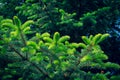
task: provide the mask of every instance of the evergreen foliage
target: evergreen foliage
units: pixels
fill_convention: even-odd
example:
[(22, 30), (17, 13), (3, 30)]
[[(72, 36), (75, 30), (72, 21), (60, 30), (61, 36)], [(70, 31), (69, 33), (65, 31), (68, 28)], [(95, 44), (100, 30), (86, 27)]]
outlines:
[[(16, 7), (16, 10), (19, 10), (19, 14), (25, 16), (29, 19), (31, 19), (35, 21), (35, 25), (38, 27), (36, 27), (39, 32), (47, 32), (45, 31), (52, 33), (57, 32), (55, 31), (59, 31), (64, 34), (66, 34), (63, 32), (67, 32), (71, 33), (69, 32), (73, 30), (74, 30), (74, 25), (75, 27), (79, 27), (83, 25), (83, 23), (81, 21), (73, 19), (75, 18), (73, 17), (77, 14), (75, 12), (71, 13), (66, 12), (63, 8), (63, 7), (66, 2), (65, 0), (64, 1), (50, 0), (52, 1), (48, 0), (44, 0), (36, 1), (30, 0), (26, 0), (25, 3), (21, 4), (23, 5), (21, 6)], [(68, 27), (69, 29), (70, 31), (68, 31)]]
[(120, 7), (120, 0), (0, 0), (0, 58), (0, 80), (119, 80), (120, 78), (120, 57), (119, 59), (120, 53), (120, 33), (119, 35), (120, 29), (119, 25)]
[[(94, 80), (98, 79), (102, 80), (106, 80), (110, 77), (107, 77), (112, 73), (106, 70), (108, 69), (118, 70), (120, 69), (120, 65), (114, 63), (108, 62), (103, 62), (108, 59), (107, 55), (102, 50), (99, 45), (99, 43), (106, 39), (110, 35), (108, 34), (96, 34), (95, 36), (91, 35), (90, 37), (82, 36), (82, 40), (85, 42), (83, 43), (69, 42), (70, 36), (66, 35), (67, 36), (60, 36), (60, 32), (55, 32), (53, 36), (53, 37), (48, 33), (41, 33), (43, 34), (37, 33), (33, 37), (29, 38), (28, 39), (27, 34), (31, 34), (30, 29), (30, 25), (35, 23), (31, 20), (29, 20), (22, 24), (21, 20), (16, 16), (14, 16), (13, 19), (5, 19), (1, 21), (1, 27), (4, 34), (1, 35), (2, 39), (1, 43), (0, 43), (2, 46), (1, 51), (1, 55), (3, 54), (7, 56), (10, 62), (7, 62), (7, 64), (3, 63), (4, 67), (0, 66), (1, 70), (0, 72), (1, 78), (3, 80), (11, 80), (15, 79), (22, 80), (30, 80), (28, 79), (37, 80), (41, 79), (44, 80), (54, 80), (52, 79), (59, 80), (64, 80), (68, 79), (71, 80)], [(95, 72), (98, 74), (94, 74), (91, 69), (96, 69), (101, 71), (101, 72)], [(84, 48), (80, 51), (76, 50), (79, 48)], [(5, 49), (6, 53), (2, 52)], [(7, 46), (8, 48), (4, 48), (4, 46)], [(103, 71), (105, 70), (107, 71), (106, 72), (102, 72)], [(115, 78), (113, 77), (109, 76), (113, 79)], [(13, 57), (13, 59), (10, 58)]]
[(17, 10), (16, 12), (15, 7), (20, 5), (22, 2), (22, 0), (0, 0), (0, 15), (1, 15), (5, 18), (12, 18), (15, 14), (16, 16)]

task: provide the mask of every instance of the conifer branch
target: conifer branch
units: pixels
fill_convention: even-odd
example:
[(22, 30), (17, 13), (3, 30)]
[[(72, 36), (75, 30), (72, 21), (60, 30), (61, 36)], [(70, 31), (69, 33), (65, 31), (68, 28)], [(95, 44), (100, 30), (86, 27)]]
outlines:
[(15, 51), (13, 52), (16, 52), (23, 60), (27, 60), (26, 59), (18, 50), (13, 47), (13, 45), (9, 44), (9, 47)]
[(44, 69), (40, 67), (36, 64), (32, 62), (28, 61), (30, 63), (35, 67), (37, 68), (35, 69), (37, 69), (47, 77), (50, 78), (48, 74)]
[(23, 34), (21, 29), (19, 27), (20, 35), (20, 36), (24, 45), (25, 47), (26, 45), (26, 41)]
[(45, 7), (45, 11), (49, 17), (49, 18), (51, 21), (53, 25), (55, 25), (54, 21), (50, 14), (49, 15), (49, 11), (47, 7), (47, 4), (45, 3), (41, 0), (38, 1), (43, 4)]
[(13, 45), (9, 45), (9, 47), (15, 51), (22, 59), (23, 60), (25, 60), (31, 64), (37, 69), (39, 69), (37, 70), (41, 72), (39, 73), (43, 73), (46, 77), (50, 78), (48, 74), (44, 69), (39, 66), (36, 66), (38, 65), (32, 62), (27, 58), (22, 55), (18, 50), (13, 47)]
[[(21, 28), (19, 26), (18, 29), (19, 27), (20, 36), (24, 46), (28, 45), (27, 44), (23, 33), (22, 32)], [(28, 58), (28, 53), (26, 53), (26, 58)]]

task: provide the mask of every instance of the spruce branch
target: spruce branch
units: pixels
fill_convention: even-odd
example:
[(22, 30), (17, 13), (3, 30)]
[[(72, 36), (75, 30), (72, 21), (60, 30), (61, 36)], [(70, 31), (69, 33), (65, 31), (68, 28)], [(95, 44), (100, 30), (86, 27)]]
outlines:
[[(20, 27), (18, 27), (20, 34), (20, 36), (24, 46), (28, 45), (27, 44), (26, 40), (22, 31)], [(28, 58), (28, 53), (26, 51), (26, 58)]]
[(45, 11), (49, 17), (49, 19), (50, 19), (52, 24), (55, 25), (53, 18), (52, 19), (50, 12), (49, 14), (49, 9), (47, 8), (47, 4), (45, 3), (41, 0), (39, 0), (39, 3), (42, 3), (45, 7)]
[(32, 62), (28, 60), (29, 63), (31, 64), (42, 73), (47, 77), (50, 78), (48, 74), (43, 68)]
[(53, 56), (56, 56), (51, 54), (55, 54), (50, 51), (43, 48), (42, 48), (38, 51), (42, 52), (47, 53), (47, 54), (50, 58), (50, 62), (52, 65), (53, 59), (54, 61)]
[(80, 59), (82, 58), (89, 53), (92, 49), (92, 45), (90, 45), (84, 50), (86, 51), (82, 52), (78, 59), (77, 64), (76, 62), (77, 67), (80, 63)]
[(18, 54), (22, 59), (23, 60), (25, 60), (34, 66), (39, 72), (44, 74), (46, 77), (50, 78), (48, 74), (43, 68), (32, 62), (27, 58), (22, 55), (17, 49), (15, 49), (13, 45), (9, 44), (9, 47), (14, 50), (14, 52)]
[(26, 45), (26, 40), (22, 31), (20, 27), (19, 29), (20, 35), (22, 41), (24, 45), (25, 47)]
[(9, 47), (14, 50), (14, 52), (18, 54), (23, 60), (27, 60), (26, 59), (17, 49), (15, 49), (13, 45), (9, 44)]

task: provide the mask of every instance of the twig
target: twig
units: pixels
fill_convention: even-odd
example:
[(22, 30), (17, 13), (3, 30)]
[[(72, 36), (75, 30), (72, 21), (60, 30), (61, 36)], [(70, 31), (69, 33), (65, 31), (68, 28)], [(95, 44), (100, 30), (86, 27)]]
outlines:
[(9, 47), (15, 51), (23, 60), (26, 60), (26, 58), (17, 50), (13, 47), (14, 46), (9, 44)]
[(47, 72), (36, 64), (32, 62), (27, 58), (22, 55), (18, 50), (13, 47), (13, 45), (9, 45), (9, 47), (15, 51), (23, 60), (25, 60), (31, 64), (37, 69), (41, 72), (39, 73), (43, 73), (46, 77), (50, 78)]

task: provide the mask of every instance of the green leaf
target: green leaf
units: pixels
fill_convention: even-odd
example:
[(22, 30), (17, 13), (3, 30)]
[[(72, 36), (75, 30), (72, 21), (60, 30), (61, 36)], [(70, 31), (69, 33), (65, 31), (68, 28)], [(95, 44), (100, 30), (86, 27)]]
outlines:
[(75, 53), (76, 49), (74, 48), (72, 49), (68, 49), (67, 52), (68, 54), (73, 55)]
[(93, 35), (90, 35), (89, 40), (92, 41), (93, 37)]
[(79, 47), (86, 48), (87, 46), (87, 45), (83, 43), (79, 43)]
[(24, 47), (22, 48), (21, 49), (22, 52), (27, 52), (28, 50), (28, 48), (26, 47)]
[(47, 64), (46, 69), (48, 69), (52, 67), (52, 65), (51, 64)]
[(10, 38), (4, 38), (5, 43), (7, 43), (11, 42), (12, 39)]
[(44, 42), (43, 41), (39, 41), (38, 45), (40, 46), (44, 45)]
[(48, 48), (48, 49), (52, 49), (56, 47), (54, 44), (51, 44)]
[(55, 45), (60, 38), (60, 36), (59, 32), (55, 32), (53, 38), (53, 39), (55, 43)]
[(79, 46), (79, 44), (77, 43), (71, 43), (70, 47), (73, 48), (78, 48)]
[(9, 23), (13, 24), (13, 21), (10, 19), (5, 19), (1, 21), (1, 24), (5, 23)]
[[(62, 15), (65, 14), (65, 11), (62, 9), (59, 10), (59, 11)], [(62, 18), (61, 20), (63, 20)]]
[(44, 33), (40, 36), (45, 37), (50, 37), (50, 34), (47, 32)]
[(17, 26), (13, 24), (9, 23), (3, 23), (2, 26), (4, 27), (8, 27), (16, 30), (17, 28)]
[(35, 49), (39, 49), (38, 45), (33, 41), (27, 41), (27, 46), (30, 46), (34, 48)]
[(68, 36), (64, 36), (60, 37), (61, 38), (57, 41), (61, 43), (62, 43), (70, 39), (70, 37)]
[(110, 80), (120, 80), (120, 75), (118, 75), (110, 77)]
[(52, 39), (48, 37), (44, 37), (43, 40), (49, 43), (52, 43), (54, 41)]
[(120, 69), (120, 65), (115, 63), (108, 62), (106, 63), (105, 64), (106, 69), (107, 68)]
[(12, 39), (13, 38), (19, 38), (19, 37), (18, 33), (19, 35), (18, 31), (19, 30), (15, 31), (12, 31), (10, 34)]
[(34, 21), (33, 20), (29, 20), (25, 22), (21, 27), (21, 29), (23, 29), (31, 25), (32, 24), (34, 24)]
[(66, 58), (66, 56), (59, 56), (59, 59), (62, 60)]
[(3, 78), (3, 80), (7, 80), (8, 78), (8, 80), (12, 78), (14, 76), (7, 74), (9, 75), (4, 75)]
[(36, 33), (36, 36), (39, 40), (41, 37), (40, 33)]
[(29, 48), (28, 51), (29, 53), (34, 55), (35, 53), (36, 55), (36, 49), (32, 48)]
[(21, 27), (21, 23), (20, 19), (16, 16), (14, 16), (13, 19), (14, 24), (19, 28)]
[(107, 79), (106, 75), (98, 73), (96, 75), (92, 77), (92, 80), (108, 80), (108, 77)]
[(84, 36), (82, 36), (82, 40), (85, 42), (83, 43), (90, 44), (90, 39), (89, 41), (88, 37)]
[(61, 65), (62, 71), (65, 71), (70, 65), (69, 61), (63, 61), (65, 62), (61, 62)]
[(58, 60), (54, 60), (53, 62), (56, 66), (57, 64), (58, 66), (59, 62)]
[(91, 55), (85, 55), (84, 57), (80, 59), (81, 62), (90, 61), (93, 59)]
[(39, 62), (43, 60), (43, 58), (42, 53), (36, 53), (36, 61)]
[(23, 29), (23, 33), (27, 33), (27, 31), (30, 31), (30, 27), (27, 27)]
[(73, 25), (79, 27), (83, 26), (83, 23), (81, 22), (77, 22), (79, 23), (73, 23)]
[(103, 34), (98, 34), (94, 36), (92, 42), (93, 42), (93, 46), (94, 45), (98, 44), (100, 39), (102, 35)]
[(110, 34), (106, 33), (107, 34), (103, 34), (99, 40), (98, 43), (99, 43), (106, 39), (106, 38), (110, 36)]

